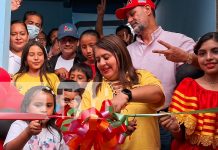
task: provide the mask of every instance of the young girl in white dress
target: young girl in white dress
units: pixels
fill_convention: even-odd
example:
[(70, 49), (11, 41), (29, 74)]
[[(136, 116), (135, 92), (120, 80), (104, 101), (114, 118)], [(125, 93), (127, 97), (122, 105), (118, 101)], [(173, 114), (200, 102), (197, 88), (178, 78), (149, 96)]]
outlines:
[[(4, 149), (8, 150), (11, 149), (35, 150), (61, 150), (65, 149), (64, 150), (68, 149), (68, 147), (65, 143), (62, 136), (60, 129), (55, 126), (54, 119), (50, 119), (46, 120), (33, 120), (28, 122), (26, 121), (18, 120), (14, 122), (11, 126), (5, 141), (4, 145)], [(55, 110), (56, 102), (54, 93), (49, 87), (43, 86), (35, 86), (28, 90), (26, 94), (25, 95), (23, 102), (21, 106), (21, 111), (23, 112), (30, 113), (51, 115), (55, 114)]]

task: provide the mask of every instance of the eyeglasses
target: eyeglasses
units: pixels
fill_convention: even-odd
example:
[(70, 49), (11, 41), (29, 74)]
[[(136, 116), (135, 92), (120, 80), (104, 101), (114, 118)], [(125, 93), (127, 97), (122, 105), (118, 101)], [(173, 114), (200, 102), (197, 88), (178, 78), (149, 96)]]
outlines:
[(66, 44), (68, 41), (71, 45), (72, 44), (78, 41), (76, 38), (70, 37), (65, 37), (61, 39), (60, 42), (62, 44)]

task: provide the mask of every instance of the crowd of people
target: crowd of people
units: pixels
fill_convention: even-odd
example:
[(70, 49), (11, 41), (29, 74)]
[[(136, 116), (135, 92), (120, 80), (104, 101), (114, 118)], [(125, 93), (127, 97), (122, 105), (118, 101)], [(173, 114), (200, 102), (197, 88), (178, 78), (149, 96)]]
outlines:
[[(123, 7), (116, 10), (115, 14), (118, 19), (126, 19), (129, 25), (120, 25), (112, 35), (103, 35), (103, 23), (106, 6), (106, 0), (102, 0), (97, 7), (97, 13), (96, 30), (89, 29), (78, 35), (76, 26), (71, 23), (63, 23), (59, 27), (52, 29), (47, 36), (43, 30), (43, 16), (35, 11), (29, 11), (24, 14), (23, 20), (16, 20), (11, 22), (10, 31), (10, 44), (8, 73), (0, 67), (0, 82), (5, 83), (0, 85), (0, 89), (3, 93), (0, 100), (0, 111), (6, 111), (32, 113), (51, 115), (67, 115), (67, 111), (74, 108), (82, 111), (94, 107), (99, 111), (104, 100), (110, 100), (114, 111), (123, 114), (153, 114), (167, 112), (181, 112), (218, 107), (218, 32), (205, 33), (197, 42), (183, 34), (166, 31), (157, 23), (155, 11), (156, 5), (150, 0), (131, 0)], [(218, 113), (206, 113), (195, 114), (162, 115), (161, 117), (144, 117), (129, 119), (126, 134), (130, 136), (122, 145), (118, 145), (118, 149), (127, 150), (167, 150), (173, 149), (207, 150), (218, 149)], [(60, 129), (60, 124), (55, 123), (55, 118), (50, 119), (26, 121), (17, 120), (13, 122), (0, 121), (1, 126), (7, 126), (1, 130), (7, 131), (4, 136), (0, 135), (1, 145), (5, 150), (16, 149), (69, 149)], [(12, 0), (12, 10), (16, 10), (20, 5), (21, 0)], [(111, 145), (113, 138), (105, 143)], [(11, 106), (12, 98), (17, 101)], [(101, 145), (106, 149), (108, 147)]]

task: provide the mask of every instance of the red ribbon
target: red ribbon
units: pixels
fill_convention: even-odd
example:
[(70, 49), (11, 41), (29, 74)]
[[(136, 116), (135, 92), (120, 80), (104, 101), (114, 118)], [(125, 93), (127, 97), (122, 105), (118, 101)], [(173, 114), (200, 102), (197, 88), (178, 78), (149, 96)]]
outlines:
[(42, 120), (49, 119), (49, 117), (47, 115), (41, 114), (25, 113), (17, 113), (5, 112), (1, 112), (0, 115), (0, 120)]

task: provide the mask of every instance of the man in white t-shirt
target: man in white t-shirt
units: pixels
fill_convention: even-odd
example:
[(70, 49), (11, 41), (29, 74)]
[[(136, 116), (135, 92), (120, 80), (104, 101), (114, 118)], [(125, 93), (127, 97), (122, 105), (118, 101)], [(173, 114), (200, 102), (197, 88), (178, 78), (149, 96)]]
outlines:
[(62, 79), (67, 79), (69, 75), (69, 71), (75, 62), (76, 50), (78, 46), (78, 36), (76, 26), (70, 23), (66, 23), (61, 25), (60, 24), (58, 31), (58, 41), (61, 52), (60, 54), (52, 57), (49, 62), (49, 66), (51, 70), (52, 71), (53, 71)]

